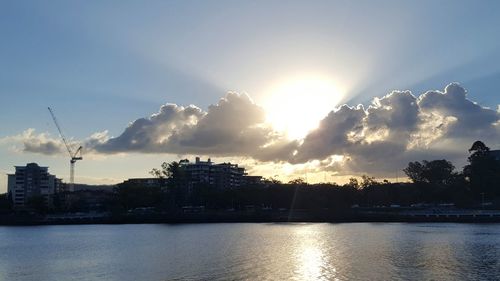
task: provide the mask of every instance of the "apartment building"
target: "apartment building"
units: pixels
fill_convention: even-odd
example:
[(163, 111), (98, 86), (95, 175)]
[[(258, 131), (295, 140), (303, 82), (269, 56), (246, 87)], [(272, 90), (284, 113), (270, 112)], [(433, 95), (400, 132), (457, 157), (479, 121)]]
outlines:
[(61, 184), (61, 180), (52, 175), (48, 171), (48, 167), (39, 166), (37, 163), (29, 163), (25, 166), (15, 166), (15, 174), (8, 174), (8, 192), (11, 197), (13, 203), (13, 207), (17, 209), (26, 207), (29, 199), (38, 196), (42, 197), (47, 207), (51, 207), (53, 204), (53, 197), (57, 189), (59, 189)]

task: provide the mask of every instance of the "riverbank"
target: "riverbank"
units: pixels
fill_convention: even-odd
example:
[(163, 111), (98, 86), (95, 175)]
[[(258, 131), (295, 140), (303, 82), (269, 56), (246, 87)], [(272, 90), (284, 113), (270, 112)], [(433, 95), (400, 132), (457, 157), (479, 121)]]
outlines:
[(352, 210), (341, 212), (332, 212), (328, 210), (307, 211), (303, 210), (250, 212), (246, 211), (207, 211), (195, 213), (173, 212), (157, 212), (138, 214), (85, 213), (51, 214), (47, 215), (27, 214), (16, 214), (0, 215), (0, 225), (59, 225), (82, 224), (131, 224), (154, 223), (224, 223), (254, 222), (258, 223), (275, 222), (279, 223), (284, 222), (346, 222), (442, 222), (465, 223), (500, 223), (500, 211), (494, 210), (464, 210), (442, 211), (430, 210), (408, 211), (394, 211)]

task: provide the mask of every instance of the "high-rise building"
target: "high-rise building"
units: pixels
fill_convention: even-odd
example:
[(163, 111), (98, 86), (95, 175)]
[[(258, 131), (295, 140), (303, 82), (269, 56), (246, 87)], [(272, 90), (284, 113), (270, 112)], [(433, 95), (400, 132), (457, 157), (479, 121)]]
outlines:
[(8, 174), (8, 192), (12, 199), (13, 207), (18, 209), (26, 206), (30, 198), (39, 197), (43, 198), (44, 202), (47, 207), (51, 207), (53, 203), (53, 196), (61, 183), (61, 180), (52, 175), (48, 171), (48, 167), (42, 167), (35, 163), (30, 163), (25, 166), (15, 166), (15, 174)]

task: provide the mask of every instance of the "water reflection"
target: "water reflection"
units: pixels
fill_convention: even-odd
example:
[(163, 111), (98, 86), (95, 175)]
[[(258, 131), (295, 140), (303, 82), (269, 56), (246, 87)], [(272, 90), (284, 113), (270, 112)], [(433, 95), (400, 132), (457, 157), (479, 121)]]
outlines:
[(0, 227), (0, 280), (164, 280), (496, 280), (500, 280), (500, 225), (432, 224), (222, 224), (164, 225), (55, 226), (49, 227), (10, 228)]
[(300, 280), (320, 280), (323, 265), (322, 254), (321, 250), (316, 247), (312, 246), (307, 246), (299, 251), (301, 252), (297, 258), (297, 260), (299, 267), (299, 273), (297, 277)]
[(324, 244), (324, 231), (322, 230), (320, 225), (304, 225), (300, 228), (297, 228), (295, 232), (296, 245), (295, 254), (295, 260), (296, 268), (294, 276), (294, 280), (339, 280), (335, 277), (336, 271), (334, 264), (328, 258), (327, 249)]

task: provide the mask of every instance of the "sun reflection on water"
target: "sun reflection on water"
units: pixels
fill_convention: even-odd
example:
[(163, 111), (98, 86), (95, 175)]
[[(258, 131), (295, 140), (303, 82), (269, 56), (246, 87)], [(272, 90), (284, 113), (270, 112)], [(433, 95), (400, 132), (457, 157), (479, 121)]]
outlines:
[(335, 266), (328, 257), (322, 244), (321, 234), (315, 229), (315, 226), (304, 226), (304, 228), (298, 229), (295, 236), (297, 244), (296, 247), (295, 261), (296, 265), (295, 276), (294, 280), (339, 280), (336, 276), (336, 271)]

